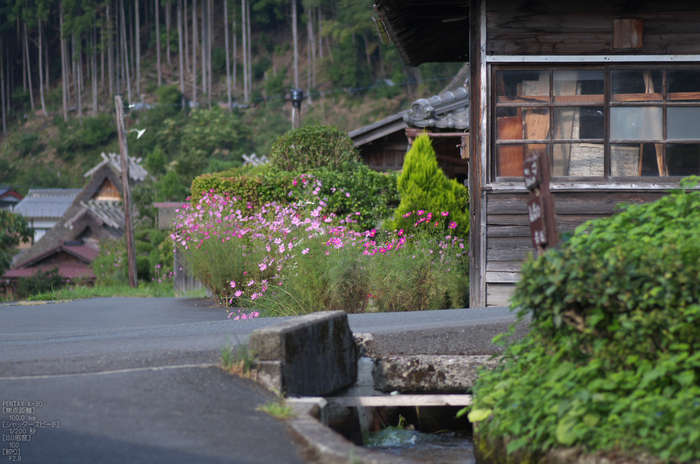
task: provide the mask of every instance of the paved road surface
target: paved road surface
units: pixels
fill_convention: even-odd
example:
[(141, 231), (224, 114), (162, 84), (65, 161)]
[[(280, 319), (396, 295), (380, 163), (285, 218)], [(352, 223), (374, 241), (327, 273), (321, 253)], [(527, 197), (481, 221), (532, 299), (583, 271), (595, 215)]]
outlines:
[[(217, 368), (221, 347), (244, 343), (253, 329), (280, 321), (272, 318), (236, 322), (227, 319), (225, 311), (199, 299), (148, 299), (104, 298), (63, 303), (28, 306), (0, 306), (0, 401), (41, 401), (41, 406), (22, 420), (10, 420), (10, 413), (3, 410), (2, 449), (11, 449), (9, 438), (14, 429), (37, 428), (30, 442), (18, 442), (23, 463), (122, 463), (126, 462), (211, 463), (302, 463), (311, 459), (288, 433), (284, 425), (254, 408), (274, 400), (270, 394), (251, 382), (228, 375)], [(399, 333), (406, 330), (438, 330), (441, 326), (476, 325), (491, 321), (505, 321), (511, 318), (505, 309), (489, 309), (364, 315), (352, 315), (349, 320), (354, 333)], [(11, 456), (0, 456), (0, 462), (11, 462)], [(46, 426), (58, 420), (59, 427)]]

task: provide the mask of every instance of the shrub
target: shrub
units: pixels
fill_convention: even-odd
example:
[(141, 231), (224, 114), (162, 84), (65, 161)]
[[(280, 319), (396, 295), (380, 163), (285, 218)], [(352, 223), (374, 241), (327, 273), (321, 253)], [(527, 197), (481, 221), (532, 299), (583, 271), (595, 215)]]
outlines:
[(358, 160), (358, 152), (349, 136), (335, 127), (319, 125), (314, 125), (292, 130), (279, 137), (271, 149), (269, 159), (272, 166), (283, 171), (289, 171), (308, 172), (316, 168), (327, 167), (333, 169), (341, 169), (344, 162)]
[(123, 284), (128, 281), (126, 265), (127, 259), (124, 239), (119, 240), (103, 240), (100, 244), (100, 252), (97, 258), (94, 259), (91, 265), (96, 278), (95, 282), (95, 286), (109, 286)]
[(59, 274), (58, 267), (44, 271), (38, 270), (30, 277), (24, 278), (20, 278), (18, 284), (17, 293), (20, 298), (24, 298), (33, 295), (57, 290), (63, 286), (62, 278)]
[[(389, 227), (395, 229), (409, 229), (415, 222), (415, 217), (412, 213), (422, 210), (432, 214), (432, 221), (437, 224), (437, 229), (444, 228), (450, 223), (454, 223), (456, 227), (453, 234), (464, 238), (468, 237), (469, 225), (469, 199), (467, 189), (455, 180), (449, 180), (438, 166), (434, 150), (427, 134), (421, 134), (414, 142), (412, 147), (405, 158), (402, 172), (397, 181), (401, 202), (394, 214), (394, 219), (389, 223)], [(450, 212), (449, 216), (440, 215), (443, 212)]]
[(195, 205), (206, 193), (229, 194), (245, 204), (249, 203), (256, 212), (266, 203), (271, 202), (286, 204), (300, 200), (299, 193), (303, 190), (295, 189), (293, 183), (313, 179), (320, 181), (318, 195), (326, 199), (328, 211), (342, 217), (359, 212), (356, 229), (361, 230), (370, 229), (389, 216), (398, 203), (398, 192), (396, 188), (396, 175), (392, 173), (378, 173), (358, 161), (345, 163), (340, 171), (328, 167), (320, 168), (304, 174), (277, 170), (269, 166), (263, 166), (255, 168), (245, 167), (214, 174), (205, 174), (196, 178), (192, 184), (192, 201)]
[(531, 333), (521, 342), (508, 347), (502, 367), (485, 375), (477, 382), (473, 419), (491, 418), (480, 423), (479, 432), (487, 439), (510, 437), (508, 452), (518, 450), (535, 458), (544, 451), (556, 447), (582, 446), (585, 450), (623, 451), (629, 453), (646, 452), (664, 459), (685, 462), (700, 458), (700, 324), (700, 196), (700, 191), (687, 191), (700, 178), (682, 180), (682, 189), (647, 205), (629, 205), (613, 217), (588, 222), (578, 228), (568, 242), (523, 265), (522, 276), (512, 300), (513, 308), (520, 307), (520, 315), (532, 314)]

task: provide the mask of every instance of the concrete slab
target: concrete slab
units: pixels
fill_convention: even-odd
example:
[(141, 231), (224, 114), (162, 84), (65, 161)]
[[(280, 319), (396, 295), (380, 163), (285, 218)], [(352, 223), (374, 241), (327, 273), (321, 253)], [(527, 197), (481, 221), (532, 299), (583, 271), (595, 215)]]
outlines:
[(326, 396), (354, 384), (357, 378), (357, 348), (348, 324), (346, 312), (342, 311), (331, 311), (294, 318), (256, 331), (251, 334), (248, 347), (250, 353), (256, 360), (258, 368), (257, 378), (262, 384), (276, 392), (290, 396)]

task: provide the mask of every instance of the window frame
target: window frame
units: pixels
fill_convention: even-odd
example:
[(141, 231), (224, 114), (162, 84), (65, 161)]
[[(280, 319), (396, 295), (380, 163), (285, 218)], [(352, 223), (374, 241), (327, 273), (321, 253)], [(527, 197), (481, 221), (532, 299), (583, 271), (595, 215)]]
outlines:
[[(522, 181), (522, 177), (506, 176), (498, 176), (499, 155), (499, 147), (531, 145), (545, 145), (551, 161), (554, 144), (595, 143), (603, 143), (603, 176), (552, 176), (553, 183), (589, 184), (644, 184), (677, 183), (680, 179), (693, 174), (648, 176), (612, 176), (612, 145), (630, 145), (655, 143), (664, 145), (663, 156), (665, 169), (668, 170), (668, 151), (665, 147), (671, 144), (692, 144), (700, 146), (700, 131), (697, 139), (668, 139), (667, 115), (669, 107), (687, 107), (700, 108), (700, 98), (694, 101), (668, 100), (668, 71), (687, 70), (700, 71), (700, 63), (691, 63), (657, 62), (621, 63), (617, 62), (603, 63), (583, 62), (579, 63), (571, 62), (558, 64), (530, 62), (517, 64), (499, 64), (492, 61), (490, 68), (490, 97), (491, 109), (490, 114), (491, 154), (488, 158), (490, 178), (497, 184), (517, 183)], [(611, 109), (620, 107), (662, 107), (662, 140), (611, 139)], [(547, 108), (549, 112), (549, 130), (547, 139), (498, 140), (498, 113), (500, 108)], [(603, 107), (603, 139), (555, 139), (553, 135), (555, 108)], [(603, 102), (556, 102), (554, 96), (554, 72), (559, 71), (593, 71), (602, 69), (604, 81)], [(508, 102), (499, 102), (497, 78), (500, 71), (548, 72), (549, 90), (548, 101)], [(613, 101), (612, 71), (629, 71), (650, 70), (662, 70), (662, 100), (652, 101)]]

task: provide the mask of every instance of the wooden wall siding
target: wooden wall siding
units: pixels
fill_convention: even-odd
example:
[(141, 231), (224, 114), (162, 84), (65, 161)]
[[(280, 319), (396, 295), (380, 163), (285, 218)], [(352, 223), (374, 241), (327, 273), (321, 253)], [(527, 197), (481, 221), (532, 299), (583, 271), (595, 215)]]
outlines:
[[(534, 252), (530, 236), (529, 224), (526, 209), (527, 193), (491, 193), (486, 196), (487, 219), (486, 246), (487, 261), (485, 274), (487, 306), (505, 306), (519, 278), (522, 262), (530, 252)], [(554, 199), (559, 233), (571, 231), (588, 220), (612, 215), (616, 211), (618, 203), (645, 203), (653, 201), (664, 195), (664, 192), (639, 192), (602, 191), (598, 192), (554, 192)]]
[[(612, 0), (601, 3), (595, 2), (553, 2), (522, 0), (488, 2), (488, 32), (487, 53), (497, 55), (524, 55), (543, 54), (547, 55), (630, 54), (700, 54), (700, 31), (697, 26), (700, 21), (700, 2), (684, 0), (670, 0), (665, 2), (643, 1), (631, 2), (619, 0)], [(643, 19), (643, 47), (638, 49), (613, 49), (613, 19)]]

